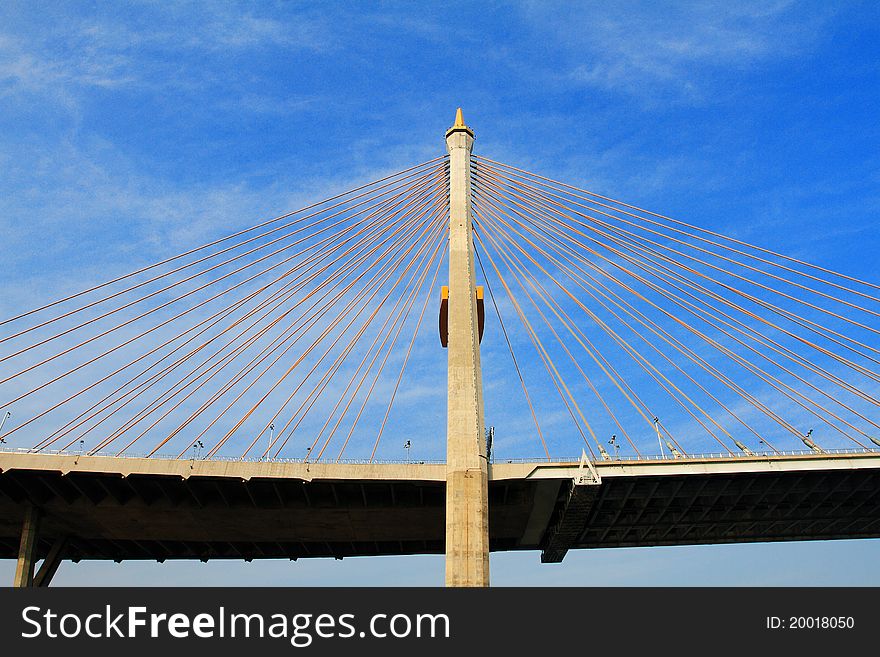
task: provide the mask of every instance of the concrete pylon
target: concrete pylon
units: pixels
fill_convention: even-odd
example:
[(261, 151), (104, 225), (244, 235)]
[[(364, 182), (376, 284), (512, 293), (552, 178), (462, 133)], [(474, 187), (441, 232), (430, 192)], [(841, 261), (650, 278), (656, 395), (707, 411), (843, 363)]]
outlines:
[(450, 169), (449, 207), (450, 211), (448, 321), (448, 392), (446, 496), (446, 585), (452, 587), (483, 587), (489, 584), (488, 488), (488, 466), (485, 452), (484, 431), (484, 415), (475, 275), (471, 200), (470, 160), (474, 139), (474, 132), (465, 125), (459, 107), (454, 125), (445, 133)]

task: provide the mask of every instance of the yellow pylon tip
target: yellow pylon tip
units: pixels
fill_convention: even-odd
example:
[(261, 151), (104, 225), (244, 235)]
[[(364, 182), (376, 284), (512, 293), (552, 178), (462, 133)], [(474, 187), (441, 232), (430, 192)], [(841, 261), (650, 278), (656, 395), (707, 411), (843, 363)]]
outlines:
[(464, 124), (462, 110), (459, 106), (456, 112), (455, 122), (453, 127), (465, 127), (465, 122)]

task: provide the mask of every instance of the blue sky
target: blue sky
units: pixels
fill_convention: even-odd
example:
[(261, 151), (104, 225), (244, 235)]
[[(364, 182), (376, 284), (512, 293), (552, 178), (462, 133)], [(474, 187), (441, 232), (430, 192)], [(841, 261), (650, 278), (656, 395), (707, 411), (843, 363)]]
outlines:
[[(92, 4), (6, 2), (0, 8), (0, 280), (2, 317), (93, 283), (443, 153), (442, 135), (459, 104), (478, 136), (475, 152), (871, 281), (878, 280), (880, 185), (880, 12), (873, 3), (708, 2), (686, 3), (435, 3), (117, 3), (96, 9)], [(492, 556), (496, 584), (880, 583), (876, 541), (604, 551), (570, 554), (561, 566), (540, 567), (537, 554)], [(290, 583), (392, 583), (407, 573), (406, 582), (440, 584), (443, 560), (422, 557), (338, 562), (187, 565), (83, 564), (62, 569), (58, 582), (193, 583), (222, 576)], [(520, 446), (510, 443), (510, 454), (535, 456)]]

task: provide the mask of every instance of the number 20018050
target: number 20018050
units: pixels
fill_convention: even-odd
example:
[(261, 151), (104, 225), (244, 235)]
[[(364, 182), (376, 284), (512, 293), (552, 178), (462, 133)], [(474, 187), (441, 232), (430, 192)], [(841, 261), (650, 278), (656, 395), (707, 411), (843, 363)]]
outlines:
[(799, 617), (793, 616), (789, 618), (788, 629), (852, 629), (854, 626), (854, 618), (842, 616), (836, 617), (815, 616)]

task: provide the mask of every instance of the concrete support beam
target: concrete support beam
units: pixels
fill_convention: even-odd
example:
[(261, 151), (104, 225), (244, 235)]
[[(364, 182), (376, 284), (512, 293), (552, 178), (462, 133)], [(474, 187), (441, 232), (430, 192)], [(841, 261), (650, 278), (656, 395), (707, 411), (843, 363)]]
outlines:
[(577, 485), (573, 479), (570, 485), (567, 495), (558, 506), (555, 519), (548, 529), (543, 541), (541, 563), (558, 563), (562, 561), (570, 548), (574, 546), (584, 528), (601, 484), (593, 483), (585, 485)]
[(34, 571), (40, 516), (40, 511), (38, 507), (29, 504), (26, 508), (22, 529), (18, 559), (14, 578), (13, 587), (18, 588), (25, 588), (33, 586)]
[(35, 576), (33, 582), (33, 587), (48, 587), (58, 568), (63, 557), (63, 554), (67, 544), (67, 538), (63, 537), (56, 540)]
[(485, 451), (483, 398), (481, 374), (477, 301), (476, 294), (471, 200), (470, 159), (475, 135), (464, 123), (459, 108), (454, 126), (446, 132), (450, 171), (449, 293), (448, 308), (448, 402), (446, 487), (446, 585), (454, 587), (480, 587), (489, 585), (488, 480), (488, 466)]

